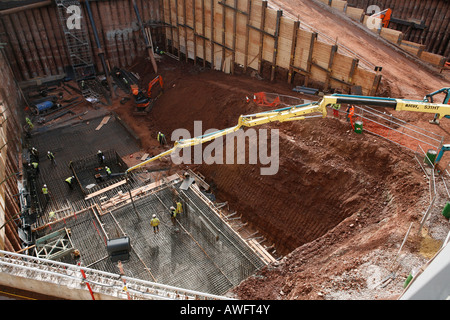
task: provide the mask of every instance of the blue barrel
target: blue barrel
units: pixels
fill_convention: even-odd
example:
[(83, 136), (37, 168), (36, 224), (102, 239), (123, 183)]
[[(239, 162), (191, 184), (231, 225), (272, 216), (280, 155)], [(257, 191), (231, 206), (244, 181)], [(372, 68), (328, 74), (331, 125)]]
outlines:
[(53, 103), (52, 101), (44, 101), (44, 102), (36, 104), (35, 106), (39, 114), (40, 113), (45, 112), (47, 110), (52, 108), (54, 104)]

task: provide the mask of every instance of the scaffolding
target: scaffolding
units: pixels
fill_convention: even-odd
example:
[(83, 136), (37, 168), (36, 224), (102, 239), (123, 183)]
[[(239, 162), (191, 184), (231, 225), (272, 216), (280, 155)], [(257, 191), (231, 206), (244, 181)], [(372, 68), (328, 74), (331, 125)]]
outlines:
[(62, 298), (71, 299), (94, 299), (98, 296), (102, 299), (156, 300), (231, 300), (227, 297), (209, 294), (134, 278), (119, 274), (106, 272), (72, 264), (0, 250), (0, 270), (3, 275), (0, 279), (0, 285), (25, 284), (22, 290), (30, 290), (22, 279), (34, 280), (39, 279), (41, 288), (51, 294), (52, 289), (61, 293), (61, 287), (66, 287), (67, 295)]
[(95, 66), (93, 58), (85, 19), (82, 14), (81, 3), (77, 0), (56, 0), (60, 22), (63, 30), (68, 51), (68, 55), (70, 60), (74, 75), (74, 79), (78, 82), (83, 97), (89, 102), (94, 103), (100, 101), (100, 94), (92, 89), (92, 82), (96, 82), (94, 78), (96, 74)]

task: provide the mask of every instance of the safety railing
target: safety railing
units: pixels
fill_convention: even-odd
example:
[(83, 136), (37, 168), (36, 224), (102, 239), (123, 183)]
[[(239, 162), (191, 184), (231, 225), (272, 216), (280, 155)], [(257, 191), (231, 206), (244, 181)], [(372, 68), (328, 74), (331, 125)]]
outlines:
[[(374, 135), (378, 136), (415, 153), (418, 146), (427, 149), (439, 150), (440, 146), (442, 145), (443, 137), (434, 133), (413, 125), (395, 117), (375, 109), (368, 106), (354, 106), (354, 114), (352, 118), (353, 122), (354, 123), (359, 120), (363, 122), (363, 127), (364, 131), (369, 132)], [(342, 108), (338, 110), (339, 118), (347, 117), (347, 111)], [(332, 108), (329, 107), (329, 115), (333, 116)]]
[(32, 279), (67, 287), (72, 289), (89, 290), (93, 300), (96, 293), (111, 297), (111, 299), (152, 300), (232, 300), (231, 298), (204, 293), (147, 281), (75, 265), (0, 250), (0, 272), (23, 278)]

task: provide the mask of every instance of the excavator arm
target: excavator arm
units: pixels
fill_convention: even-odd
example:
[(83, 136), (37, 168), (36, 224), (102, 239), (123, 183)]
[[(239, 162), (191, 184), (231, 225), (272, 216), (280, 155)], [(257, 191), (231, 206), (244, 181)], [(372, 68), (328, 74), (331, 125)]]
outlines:
[(163, 84), (163, 80), (161, 76), (159, 75), (156, 77), (151, 81), (149, 83), (147, 91), (147, 97), (150, 98), (154, 99), (155, 97), (152, 96), (152, 90), (155, 84), (159, 83), (159, 85), (162, 92), (164, 89)]

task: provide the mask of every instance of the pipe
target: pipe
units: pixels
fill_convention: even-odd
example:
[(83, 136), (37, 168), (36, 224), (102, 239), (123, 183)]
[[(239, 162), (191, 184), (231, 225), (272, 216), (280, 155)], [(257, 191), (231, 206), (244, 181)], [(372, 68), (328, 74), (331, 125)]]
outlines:
[(46, 6), (50, 5), (52, 2), (51, 0), (46, 0), (48, 1), (43, 1), (32, 4), (14, 8), (4, 10), (0, 11), (0, 16), (2, 16), (20, 12), (26, 10), (43, 7)]
[(144, 39), (147, 50), (154, 69), (155, 73), (157, 73), (157, 66), (155, 58), (153, 54), (153, 51), (152, 44), (150, 44), (146, 34), (145, 31), (139, 12), (137, 5), (135, 0), (133, 0), (133, 4), (138, 21), (138, 23), (141, 29)]
[(97, 30), (96, 25), (94, 20), (89, 2), (89, 0), (85, 0), (86, 7), (93, 31), (96, 44), (98, 49), (99, 49), (98, 54), (101, 60), (102, 66), (105, 72), (106, 78), (110, 91), (111, 95), (114, 100), (115, 97), (112, 82), (109, 70), (105, 60), (104, 53), (102, 49)]

